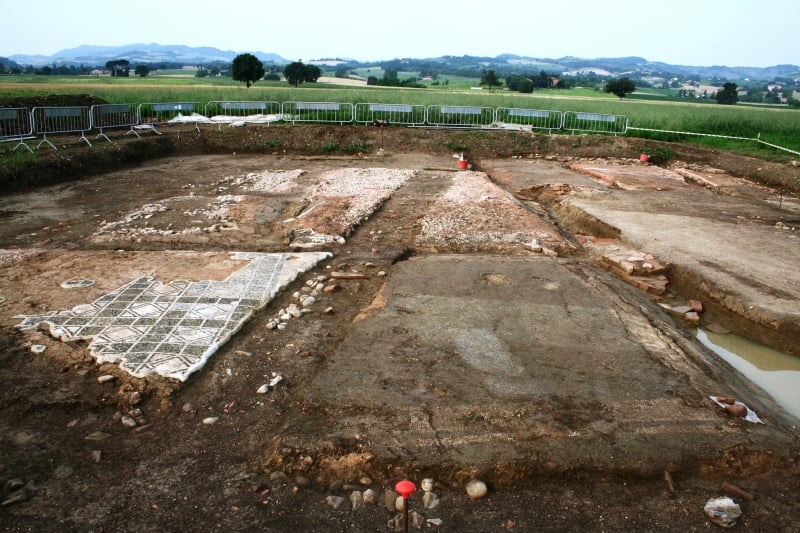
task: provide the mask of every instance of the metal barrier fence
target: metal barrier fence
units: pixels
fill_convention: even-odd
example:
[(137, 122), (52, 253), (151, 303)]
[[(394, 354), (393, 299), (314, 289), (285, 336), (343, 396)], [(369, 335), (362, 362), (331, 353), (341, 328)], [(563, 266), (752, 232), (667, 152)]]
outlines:
[(429, 105), (426, 109), (426, 120), (427, 124), (435, 126), (460, 127), (489, 127), (495, 120), (495, 108), (463, 106), (447, 106)]
[(99, 132), (95, 139), (103, 138), (109, 142), (111, 142), (109, 138), (104, 134), (103, 129), (129, 127), (130, 129), (126, 135), (132, 133), (139, 137), (141, 136), (133, 128), (139, 124), (138, 110), (136, 104), (104, 104), (91, 106), (90, 111), (92, 129), (98, 129)]
[(578, 112), (564, 112), (563, 129), (570, 131), (579, 131), (597, 133), (625, 134), (628, 127), (628, 122), (625, 116), (605, 114)]
[(292, 123), (301, 122), (336, 123), (342, 124), (353, 122), (354, 118), (354, 106), (349, 103), (323, 102), (283, 102), (282, 107), (283, 119)]
[(205, 104), (189, 102), (130, 104), (107, 104), (91, 106), (35, 107), (31, 109), (23, 107), (0, 108), (0, 142), (18, 141), (14, 151), (21, 146), (33, 151), (24, 141), (43, 136), (36, 149), (46, 144), (57, 150), (47, 135), (80, 133), (79, 141), (92, 145), (86, 137), (87, 131), (98, 130), (97, 138), (110, 139), (104, 134), (103, 129), (127, 127), (138, 137), (137, 129), (148, 129), (160, 134), (155, 125), (180, 124), (193, 124), (197, 132), (201, 123), (221, 124), (227, 122), (232, 125), (248, 122), (269, 124), (276, 121), (294, 122), (352, 123), (467, 128), (540, 130), (610, 134), (626, 134), (629, 130), (724, 138), (748, 141), (798, 155), (799, 151), (773, 144), (757, 138), (729, 136), (709, 133), (664, 130), (629, 126), (627, 116), (584, 112), (565, 112), (522, 108), (421, 105), (369, 103), (244, 101), (213, 101)]
[(145, 103), (139, 104), (137, 111), (140, 124), (149, 127), (157, 133), (159, 133), (155, 126), (161, 125), (178, 124), (194, 124), (196, 130), (199, 132), (199, 123), (206, 123), (210, 122), (208, 118), (200, 113), (204, 111), (204, 104), (197, 102), (170, 102), (168, 103)]
[(265, 123), (268, 125), (273, 122), (282, 120), (282, 106), (280, 102), (272, 101), (212, 101), (205, 104), (204, 110), (204, 114), (211, 121), (220, 125), (226, 123), (233, 125), (239, 125), (239, 123)]
[(425, 110), (425, 106), (419, 105), (393, 104), (379, 103), (356, 103), (354, 122), (367, 124), (376, 123), (383, 125), (397, 124), (409, 126), (420, 126), (425, 124), (426, 117)]
[(20, 108), (0, 108), (0, 142), (17, 141), (14, 151), (22, 145), (32, 153), (33, 151), (25, 142), (25, 140), (34, 139), (32, 118), (29, 109), (24, 107)]
[(80, 133), (80, 140), (85, 141), (88, 145), (93, 146), (84, 134), (92, 128), (90, 110), (89, 106), (67, 106), (63, 107), (34, 107), (31, 112), (32, 118), (33, 132), (44, 137), (37, 146), (37, 150), (43, 144), (49, 144), (54, 150), (58, 149), (47, 138), (48, 134)]
[(501, 107), (496, 109), (495, 122), (499, 125), (508, 124), (519, 125), (533, 129), (560, 130), (563, 126), (563, 113), (559, 111), (539, 110), (520, 108), (509, 108)]

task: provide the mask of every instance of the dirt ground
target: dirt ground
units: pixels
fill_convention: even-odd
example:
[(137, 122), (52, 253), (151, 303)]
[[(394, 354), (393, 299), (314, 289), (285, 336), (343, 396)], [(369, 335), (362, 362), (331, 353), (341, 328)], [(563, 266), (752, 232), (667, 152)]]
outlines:
[[(242, 128), (172, 130), (140, 140), (120, 134), (91, 148), (63, 138), (58, 151), (41, 151), (33, 158), (4, 159), (5, 194), (0, 203), (0, 471), (0, 527), (8, 531), (287, 531), (392, 531), (397, 511), (384, 505), (385, 491), (401, 479), (435, 479), (436, 506), (418, 490), (409, 503), (426, 531), (701, 531), (716, 528), (702, 512), (708, 498), (729, 494), (743, 507), (737, 527), (754, 531), (795, 531), (800, 474), (797, 420), (694, 341), (686, 324), (659, 305), (703, 301), (702, 324), (714, 322), (798, 356), (800, 206), (791, 192), (780, 201), (775, 186), (796, 171), (797, 162), (783, 158), (760, 159), (672, 144), (673, 159), (662, 168), (637, 162), (648, 141), (607, 137), (342, 126), (249, 126)], [(144, 275), (164, 282), (225, 280), (248, 264), (232, 252), (301, 253), (313, 238), (340, 236), (310, 249), (333, 253), (266, 304), (186, 382), (154, 376), (136, 379), (112, 363), (97, 364), (85, 340), (62, 342), (43, 329), (18, 330), (22, 317), (78, 308)], [(647, 293), (602, 260), (615, 254), (651, 254), (645, 262), (665, 264), (664, 293)], [(709, 399), (710, 395), (728, 395), (746, 402), (765, 423), (756, 425), (728, 414)], [(274, 320), (324, 275), (311, 311), (276, 328)], [(488, 484), (488, 496), (470, 500), (464, 488), (474, 478)], [(752, 500), (720, 488), (726, 480), (756, 495)], [(353, 499), (375, 491), (378, 503), (354, 507)], [(453, 155), (464, 152), (473, 171), (458, 171)], [(68, 280), (94, 280), (91, 286), (64, 289)], [(263, 395), (256, 391), (277, 376), (283, 379)]]

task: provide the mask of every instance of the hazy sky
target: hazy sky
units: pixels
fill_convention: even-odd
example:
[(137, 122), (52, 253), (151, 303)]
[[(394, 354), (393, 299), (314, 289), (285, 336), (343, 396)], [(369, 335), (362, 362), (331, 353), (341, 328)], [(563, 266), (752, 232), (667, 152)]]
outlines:
[(19, 54), (49, 54), (81, 45), (119, 45), (137, 43), (182, 44), (192, 46), (210, 46), (239, 53), (258, 51), (277, 54), (289, 60), (309, 60), (330, 57), (346, 57), (364, 61), (408, 57), (420, 58), (454, 55), (495, 56), (503, 52), (540, 58), (641, 56), (649, 60), (688, 65), (767, 66), (779, 64), (800, 64), (800, 42), (795, 0), (776, 0), (760, 3), (749, 0), (551, 0), (478, 1), (462, 0), (305, 0), (281, 2), (262, 0), (36, 0), (0, 0), (0, 56)]

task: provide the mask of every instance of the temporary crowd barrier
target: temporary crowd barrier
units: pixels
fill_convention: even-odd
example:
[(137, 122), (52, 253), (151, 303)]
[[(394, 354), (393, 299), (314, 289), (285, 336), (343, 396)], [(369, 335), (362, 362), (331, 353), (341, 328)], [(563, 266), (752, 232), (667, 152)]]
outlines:
[(50, 107), (0, 107), (0, 142), (17, 142), (14, 151), (23, 146), (32, 152), (26, 141), (42, 137), (36, 149), (45, 144), (57, 150), (47, 135), (80, 134), (79, 140), (91, 145), (85, 133), (97, 130), (97, 137), (110, 141), (104, 130), (129, 127), (129, 132), (139, 136), (137, 130), (148, 130), (161, 135), (157, 127), (179, 124), (193, 124), (199, 133), (199, 124), (210, 124), (236, 126), (248, 123), (297, 122), (376, 124), (381, 126), (398, 125), (410, 127), (537, 130), (623, 135), (633, 130), (669, 134), (727, 138), (751, 141), (796, 155), (800, 152), (761, 140), (759, 135), (753, 138), (728, 136), (708, 133), (665, 130), (630, 126), (626, 116), (600, 113), (545, 110), (523, 108), (455, 106), (451, 105), (419, 105), (384, 103), (368, 103), (244, 101), (214, 101), (204, 104), (193, 102), (180, 102)]
[(47, 139), (47, 135), (74, 133), (80, 133), (80, 140), (84, 141), (91, 147), (90, 141), (86, 138), (85, 134), (92, 129), (91, 121), (90, 108), (86, 106), (65, 106), (61, 107), (35, 107), (31, 110), (33, 134), (42, 135), (42, 139), (37, 146), (37, 150), (42, 144), (47, 144), (56, 150), (55, 146)]
[(30, 114), (30, 109), (23, 107), (15, 108), (0, 108), (0, 142), (16, 141), (18, 144), (14, 147), (14, 151), (22, 145), (31, 152), (34, 151), (24, 142), (27, 140), (36, 139), (33, 135), (33, 125)]
[(629, 122), (625, 116), (521, 108), (438, 105), (422, 105), (382, 103), (307, 102), (294, 101), (211, 101), (204, 104), (199, 102), (159, 102), (135, 104), (107, 104), (88, 106), (37, 107), (0, 108), (0, 141), (18, 141), (16, 149), (22, 146), (32, 151), (25, 141), (42, 137), (37, 148), (45, 144), (57, 150), (47, 135), (80, 134), (79, 140), (91, 144), (85, 133), (96, 130), (97, 136), (111, 142), (105, 130), (128, 128), (127, 134), (139, 135), (138, 130), (149, 130), (160, 135), (159, 128), (171, 125), (192, 124), (199, 133), (201, 124), (239, 126), (247, 123), (270, 124), (274, 122), (397, 125), (413, 127), (536, 130), (626, 134)]

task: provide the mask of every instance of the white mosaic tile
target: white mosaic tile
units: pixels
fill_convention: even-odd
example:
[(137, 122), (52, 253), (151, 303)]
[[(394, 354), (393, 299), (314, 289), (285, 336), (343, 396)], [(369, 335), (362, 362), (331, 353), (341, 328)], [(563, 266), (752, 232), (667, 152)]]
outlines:
[(119, 362), (122, 369), (139, 378), (152, 374), (185, 381), (190, 374), (202, 367), (213, 353), (241, 328), (257, 309), (262, 308), (281, 290), (320, 261), (331, 257), (330, 252), (285, 254), (233, 253), (232, 258), (251, 262), (224, 280), (195, 282), (176, 280), (165, 284), (150, 277), (141, 277), (87, 304), (80, 304), (69, 310), (26, 317), (17, 327), (21, 329), (47, 327), (51, 335), (64, 341), (90, 340), (89, 351), (98, 363)]

